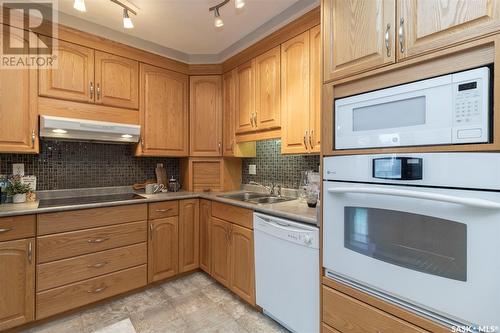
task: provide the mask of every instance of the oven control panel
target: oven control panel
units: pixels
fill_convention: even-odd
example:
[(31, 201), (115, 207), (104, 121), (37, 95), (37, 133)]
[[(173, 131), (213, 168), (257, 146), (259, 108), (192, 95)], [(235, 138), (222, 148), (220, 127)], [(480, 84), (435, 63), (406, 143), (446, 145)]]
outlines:
[(373, 169), (373, 178), (399, 180), (421, 180), (423, 175), (423, 162), (422, 158), (406, 157), (385, 157), (383, 158), (374, 158), (372, 167)]

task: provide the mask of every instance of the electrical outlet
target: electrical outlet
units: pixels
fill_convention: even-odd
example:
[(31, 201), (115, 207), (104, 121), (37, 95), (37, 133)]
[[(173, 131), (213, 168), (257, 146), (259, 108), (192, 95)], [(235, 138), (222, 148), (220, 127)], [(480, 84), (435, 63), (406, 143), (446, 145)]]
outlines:
[(13, 175), (17, 175), (24, 176), (25, 174), (24, 168), (24, 164), (22, 163), (16, 163), (12, 164), (12, 173)]
[(256, 165), (252, 165), (254, 164), (250, 165), (249, 166), (249, 174), (252, 175), (256, 175)]

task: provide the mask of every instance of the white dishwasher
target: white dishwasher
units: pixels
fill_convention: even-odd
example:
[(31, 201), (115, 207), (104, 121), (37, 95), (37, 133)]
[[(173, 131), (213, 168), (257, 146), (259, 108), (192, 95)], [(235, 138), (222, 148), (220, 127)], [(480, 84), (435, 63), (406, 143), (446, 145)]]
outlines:
[(299, 223), (259, 213), (254, 213), (254, 235), (256, 287), (256, 303), (261, 306), (266, 314), (293, 332), (302, 333), (316, 333), (320, 332), (319, 295), (319, 231), (316, 226)]

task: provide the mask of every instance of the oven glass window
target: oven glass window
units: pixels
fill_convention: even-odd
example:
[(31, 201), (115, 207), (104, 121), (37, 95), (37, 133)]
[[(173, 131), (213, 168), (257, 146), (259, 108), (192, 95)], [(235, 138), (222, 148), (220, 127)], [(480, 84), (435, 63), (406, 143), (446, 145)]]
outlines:
[(378, 104), (357, 108), (353, 108), (353, 131), (363, 131), (383, 129), (422, 125), (426, 124), (426, 99), (424, 95), (417, 97)]
[(344, 246), (348, 249), (379, 260), (410, 269), (447, 278), (463, 281), (467, 281), (467, 228), (465, 224), (439, 218), (399, 211), (360, 207), (344, 207)]

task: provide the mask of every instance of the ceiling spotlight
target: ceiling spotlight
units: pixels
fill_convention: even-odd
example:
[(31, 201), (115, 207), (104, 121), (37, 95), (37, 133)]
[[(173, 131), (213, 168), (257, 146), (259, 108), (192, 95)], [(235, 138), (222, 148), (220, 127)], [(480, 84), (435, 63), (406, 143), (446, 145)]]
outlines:
[(236, 9), (240, 9), (244, 7), (245, 5), (245, 0), (235, 0), (235, 7)]
[(215, 8), (214, 11), (214, 15), (215, 19), (214, 23), (215, 27), (219, 28), (223, 26), (224, 24), (224, 23), (220, 16), (219, 9), (220, 8)]
[(75, 9), (81, 12), (86, 12), (85, 0), (74, 0), (74, 9)]
[(132, 21), (130, 17), (129, 18), (128, 10), (124, 8), (123, 11), (123, 24), (124, 28), (129, 29), (135, 28)]

